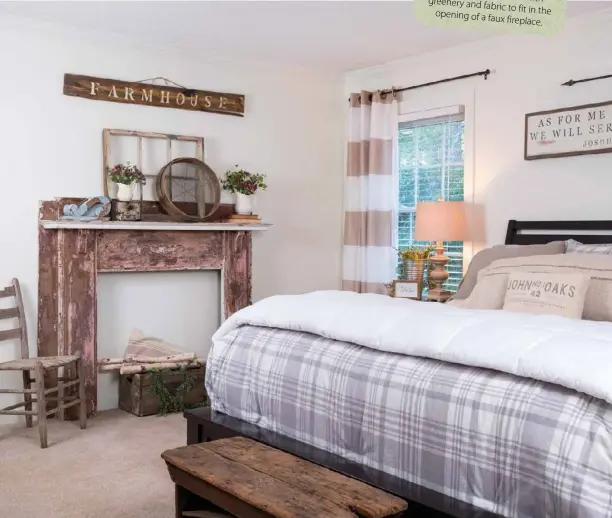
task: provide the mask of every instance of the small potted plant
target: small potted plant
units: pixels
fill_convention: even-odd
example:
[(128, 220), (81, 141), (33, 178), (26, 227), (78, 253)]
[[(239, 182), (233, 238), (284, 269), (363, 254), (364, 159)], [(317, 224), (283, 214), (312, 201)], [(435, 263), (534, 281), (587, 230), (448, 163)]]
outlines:
[(265, 182), (265, 175), (256, 173), (251, 173), (245, 170), (241, 169), (236, 165), (234, 169), (228, 170), (221, 182), (222, 188), (236, 195), (235, 210), (237, 214), (252, 214), (254, 207), (254, 198), (255, 194), (259, 189), (264, 190), (268, 187)]
[(402, 260), (402, 278), (405, 280), (415, 280), (419, 282), (422, 282), (425, 269), (429, 258), (434, 253), (434, 245), (429, 244), (423, 248), (417, 247), (410, 247), (399, 251), (399, 256)]
[(107, 168), (107, 172), (111, 181), (117, 185), (117, 199), (120, 201), (131, 201), (133, 198), (133, 193), (132, 184), (138, 184), (142, 185), (146, 184), (146, 178), (142, 172), (134, 164), (133, 166), (129, 160), (126, 164), (118, 164), (111, 168)]

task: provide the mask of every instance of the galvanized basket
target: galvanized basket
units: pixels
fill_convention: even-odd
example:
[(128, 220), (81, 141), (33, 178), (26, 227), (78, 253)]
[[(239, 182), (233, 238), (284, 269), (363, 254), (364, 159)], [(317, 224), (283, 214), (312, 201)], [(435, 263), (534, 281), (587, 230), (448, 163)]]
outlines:
[(423, 281), (424, 273), (427, 262), (427, 259), (418, 259), (414, 260), (408, 259), (403, 259), (402, 276), (402, 280), (422, 283)]
[(423, 284), (424, 272), (428, 262), (428, 259), (404, 259), (402, 262), (402, 280), (418, 283), (418, 297), (420, 300), (423, 290)]

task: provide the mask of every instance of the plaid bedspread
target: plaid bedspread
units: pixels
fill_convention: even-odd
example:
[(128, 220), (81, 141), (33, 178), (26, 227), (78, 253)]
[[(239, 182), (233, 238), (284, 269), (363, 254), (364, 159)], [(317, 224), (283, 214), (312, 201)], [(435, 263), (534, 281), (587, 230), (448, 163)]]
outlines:
[(612, 406), (600, 400), (562, 387), (489, 370), (382, 352), (301, 332), (260, 327), (244, 326), (225, 336), (221, 355), (212, 349), (207, 365), (206, 387), (214, 409), (508, 517), (515, 518), (612, 518)]

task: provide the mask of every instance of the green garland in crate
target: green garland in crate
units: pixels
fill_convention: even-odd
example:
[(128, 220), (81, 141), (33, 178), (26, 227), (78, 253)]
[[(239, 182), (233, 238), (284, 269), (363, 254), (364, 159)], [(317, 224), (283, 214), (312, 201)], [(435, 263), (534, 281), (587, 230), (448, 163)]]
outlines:
[(175, 371), (172, 369), (167, 369), (153, 370), (148, 373), (151, 377), (151, 390), (153, 394), (158, 400), (160, 404), (159, 415), (164, 416), (170, 413), (181, 412), (191, 406), (184, 404), (185, 397), (194, 386), (197, 378), (191, 374), (186, 369), (181, 368), (184, 372), (184, 379), (181, 384), (177, 387), (174, 394), (163, 384), (163, 373)]

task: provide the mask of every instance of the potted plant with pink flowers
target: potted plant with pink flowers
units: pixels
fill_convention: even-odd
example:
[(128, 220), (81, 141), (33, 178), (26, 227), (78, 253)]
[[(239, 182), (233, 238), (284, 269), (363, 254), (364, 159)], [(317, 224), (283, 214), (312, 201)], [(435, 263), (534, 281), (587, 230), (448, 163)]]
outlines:
[(107, 173), (112, 182), (116, 184), (117, 188), (117, 199), (120, 201), (131, 201), (133, 197), (133, 191), (132, 184), (138, 184), (142, 185), (146, 184), (146, 178), (139, 168), (129, 161), (125, 164), (116, 164), (113, 168), (107, 167)]
[(237, 164), (234, 169), (228, 170), (221, 181), (221, 185), (224, 190), (236, 195), (235, 210), (237, 214), (252, 214), (254, 209), (255, 194), (259, 190), (265, 190), (267, 187), (264, 174), (252, 173), (240, 168)]

